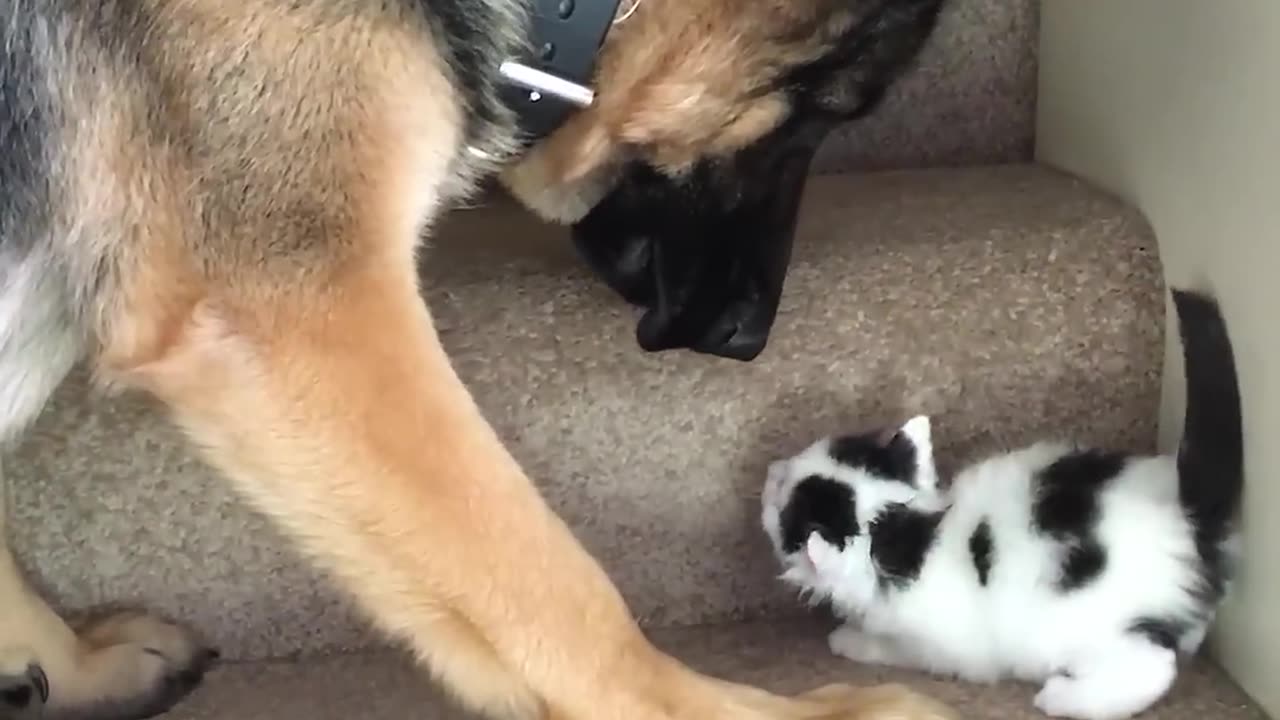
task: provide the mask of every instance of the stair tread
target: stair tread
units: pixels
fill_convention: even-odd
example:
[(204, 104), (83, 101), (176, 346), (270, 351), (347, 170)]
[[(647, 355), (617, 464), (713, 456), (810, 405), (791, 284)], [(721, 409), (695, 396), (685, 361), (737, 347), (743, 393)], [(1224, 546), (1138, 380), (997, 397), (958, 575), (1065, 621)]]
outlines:
[[(1134, 210), (1079, 181), (1034, 165), (814, 177), (806, 195), (793, 263), (773, 339), (761, 358), (750, 364), (684, 353), (645, 354), (635, 345), (635, 313), (586, 272), (566, 249), (564, 231), (539, 225), (509, 207), (459, 213), (447, 222), (424, 262), (425, 283), (443, 340), (482, 408), (554, 506), (615, 579), (639, 616), (650, 625), (682, 625), (790, 614), (798, 605), (774, 581), (775, 568), (758, 526), (757, 493), (766, 460), (798, 449), (818, 434), (919, 411), (937, 412), (937, 447), (944, 464), (983, 448), (1059, 434), (1143, 450), (1154, 444), (1163, 346), (1161, 275), (1150, 230)], [(259, 515), (247, 509), (147, 402), (136, 397), (86, 401), (81, 377), (66, 386), (5, 466), (12, 492), (10, 529), (19, 558), (60, 606), (79, 609), (107, 602), (140, 603), (194, 623), (237, 660), (376, 645), (352, 606)]]
[[(163, 717), (167, 720), (418, 720), (462, 720), (469, 717), (444, 700), (400, 652), (314, 657), (303, 662), (265, 662), (225, 665), (215, 671), (194, 695)], [(826, 648), (823, 633), (831, 623), (808, 619), (784, 622), (736, 624), (654, 632), (650, 634), (660, 646), (699, 669), (727, 679), (758, 684), (778, 692), (797, 693), (832, 681), (865, 684), (900, 680), (953, 704), (964, 718), (1014, 720), (1043, 718), (1032, 707), (1033, 686), (1010, 681), (990, 686), (944, 680), (917, 673), (856, 665), (832, 656)], [(1183, 670), (1172, 693), (1149, 713), (1143, 720), (1266, 720), (1262, 714), (1214, 665), (1199, 659)]]

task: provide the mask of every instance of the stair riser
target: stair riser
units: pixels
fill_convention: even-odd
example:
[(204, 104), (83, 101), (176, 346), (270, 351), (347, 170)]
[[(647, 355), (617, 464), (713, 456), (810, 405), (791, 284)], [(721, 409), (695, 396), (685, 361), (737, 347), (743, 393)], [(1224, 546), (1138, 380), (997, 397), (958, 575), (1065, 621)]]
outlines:
[(882, 105), (873, 114), (832, 135), (814, 162), (818, 172), (843, 172), (968, 165), (1030, 161), (1034, 146), (1038, 62), (1039, 0), (948, 0), (940, 17), (939, 26), (912, 69), (887, 94)]

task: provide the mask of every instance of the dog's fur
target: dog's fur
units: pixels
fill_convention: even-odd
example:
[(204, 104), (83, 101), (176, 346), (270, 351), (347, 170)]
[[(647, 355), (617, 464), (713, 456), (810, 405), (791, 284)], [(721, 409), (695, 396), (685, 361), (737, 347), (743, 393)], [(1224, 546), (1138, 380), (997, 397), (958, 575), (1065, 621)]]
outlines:
[[(464, 704), (483, 712), (533, 718), (938, 718), (950, 711), (903, 687), (829, 688), (787, 699), (697, 674), (648, 645), (609, 579), (547, 507), (483, 418), (444, 354), (419, 293), (414, 257), (432, 218), (495, 172), (524, 203), (551, 220), (576, 221), (613, 188), (625, 163), (639, 162), (671, 179), (760, 142), (795, 116), (794, 87), (828, 82), (804, 73), (822, 68), (852, 29), (908, 15), (918, 19), (908, 58), (931, 26), (938, 0), (650, 0), (610, 34), (597, 63), (597, 102), (533, 148), (520, 143), (512, 114), (498, 99), (497, 61), (520, 51), (529, 17), (524, 0), (97, 0), (0, 0), (0, 440), (20, 434), (75, 362), (87, 361), (105, 385), (146, 391), (160, 401), (213, 465), (343, 583), (382, 630), (404, 641)], [(8, 551), (0, 545), (0, 717), (38, 718), (43, 709), (89, 720), (142, 718), (167, 708), (197, 682), (212, 655), (183, 627), (145, 614), (118, 614), (72, 629), (24, 583)]]
[(616, 187), (573, 226), (574, 243), (582, 256), (621, 297), (645, 310), (637, 329), (637, 341), (649, 352), (683, 348), (749, 362), (764, 350), (775, 318), (791, 256), (792, 242), (802, 195), (813, 158), (832, 128), (872, 112), (932, 31), (940, 5), (940, 0), (889, 1), (846, 30), (819, 59), (790, 68), (778, 82), (789, 109), (786, 119), (768, 133), (728, 156), (714, 155), (702, 158), (686, 172), (662, 171), (641, 160), (626, 164)]

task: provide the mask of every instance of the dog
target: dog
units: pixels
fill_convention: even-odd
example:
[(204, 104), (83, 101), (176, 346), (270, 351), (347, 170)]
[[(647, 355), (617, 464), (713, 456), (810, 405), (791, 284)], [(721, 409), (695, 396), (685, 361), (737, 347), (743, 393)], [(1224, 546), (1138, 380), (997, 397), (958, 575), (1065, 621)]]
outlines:
[[(577, 226), (578, 248), (612, 285), (656, 309), (639, 334), (648, 349), (686, 347), (746, 360), (758, 353), (772, 323), (805, 171), (826, 129), (862, 114), (927, 41), (939, 0), (96, 0), (0, 0), (0, 441), (19, 436), (74, 365), (85, 362), (103, 387), (148, 393), (249, 502), (277, 523), (310, 559), (328, 569), (378, 628), (403, 643), (464, 707), (493, 717), (739, 720), (946, 718), (953, 710), (904, 686), (825, 687), (791, 698), (699, 674), (649, 644), (608, 577), (546, 505), (479, 411), (439, 343), (414, 268), (433, 220), (493, 179), (542, 218)], [(190, 629), (141, 611), (113, 613), (71, 627), (24, 581), (10, 552), (0, 545), (0, 717), (134, 720), (164, 712), (194, 687), (217, 656)], [(726, 274), (715, 258), (730, 258), (742, 272)], [(620, 263), (627, 246), (648, 258)]]

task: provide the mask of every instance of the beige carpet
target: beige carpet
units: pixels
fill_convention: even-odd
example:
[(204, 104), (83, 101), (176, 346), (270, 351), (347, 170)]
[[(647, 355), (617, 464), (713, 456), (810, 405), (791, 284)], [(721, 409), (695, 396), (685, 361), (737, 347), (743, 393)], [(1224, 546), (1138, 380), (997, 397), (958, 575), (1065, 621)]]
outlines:
[[(214, 674), (203, 689), (167, 716), (164, 720), (462, 720), (466, 717), (432, 690), (421, 674), (396, 653), (353, 655), (311, 660), (305, 665), (260, 663), (225, 667)], [(820, 627), (811, 622), (787, 623), (739, 625), (655, 633), (657, 642), (699, 669), (726, 678), (758, 684), (780, 692), (796, 693), (833, 681), (869, 684), (884, 681), (905, 681), (953, 704), (967, 720), (1041, 720), (1031, 704), (1034, 687), (1015, 683), (986, 686), (947, 681), (916, 674), (859, 667), (828, 654)], [(1138, 720), (1264, 720), (1233, 685), (1209, 664), (1199, 661), (1183, 672), (1170, 696)]]
[(882, 107), (870, 117), (835, 134), (824, 147), (815, 164), (819, 171), (834, 172), (983, 164), (1031, 160), (1034, 141), (1039, 0), (947, 0), (937, 33), (919, 58), (916, 68), (889, 92)]
[[(776, 585), (753, 499), (768, 459), (797, 449), (820, 433), (918, 411), (938, 413), (938, 448), (948, 462), (982, 449), (1057, 433), (1144, 450), (1154, 442), (1164, 311), (1154, 247), (1145, 225), (1130, 209), (1072, 179), (1032, 166), (819, 177), (810, 192), (775, 335), (761, 359), (749, 364), (688, 354), (645, 354), (635, 346), (633, 313), (566, 256), (563, 237), (502, 208), (469, 212), (452, 219), (426, 263), (430, 294), (446, 344), (485, 411), (560, 512), (608, 568), (645, 622), (657, 626), (788, 615), (797, 604)], [(87, 404), (67, 387), (7, 466), (14, 496), (12, 529), (20, 556), (60, 603), (75, 608), (116, 601), (140, 602), (194, 622), (234, 659), (254, 659), (369, 646), (372, 641), (345, 601), (283, 543), (263, 518), (245, 509), (154, 413), (136, 399)]]

